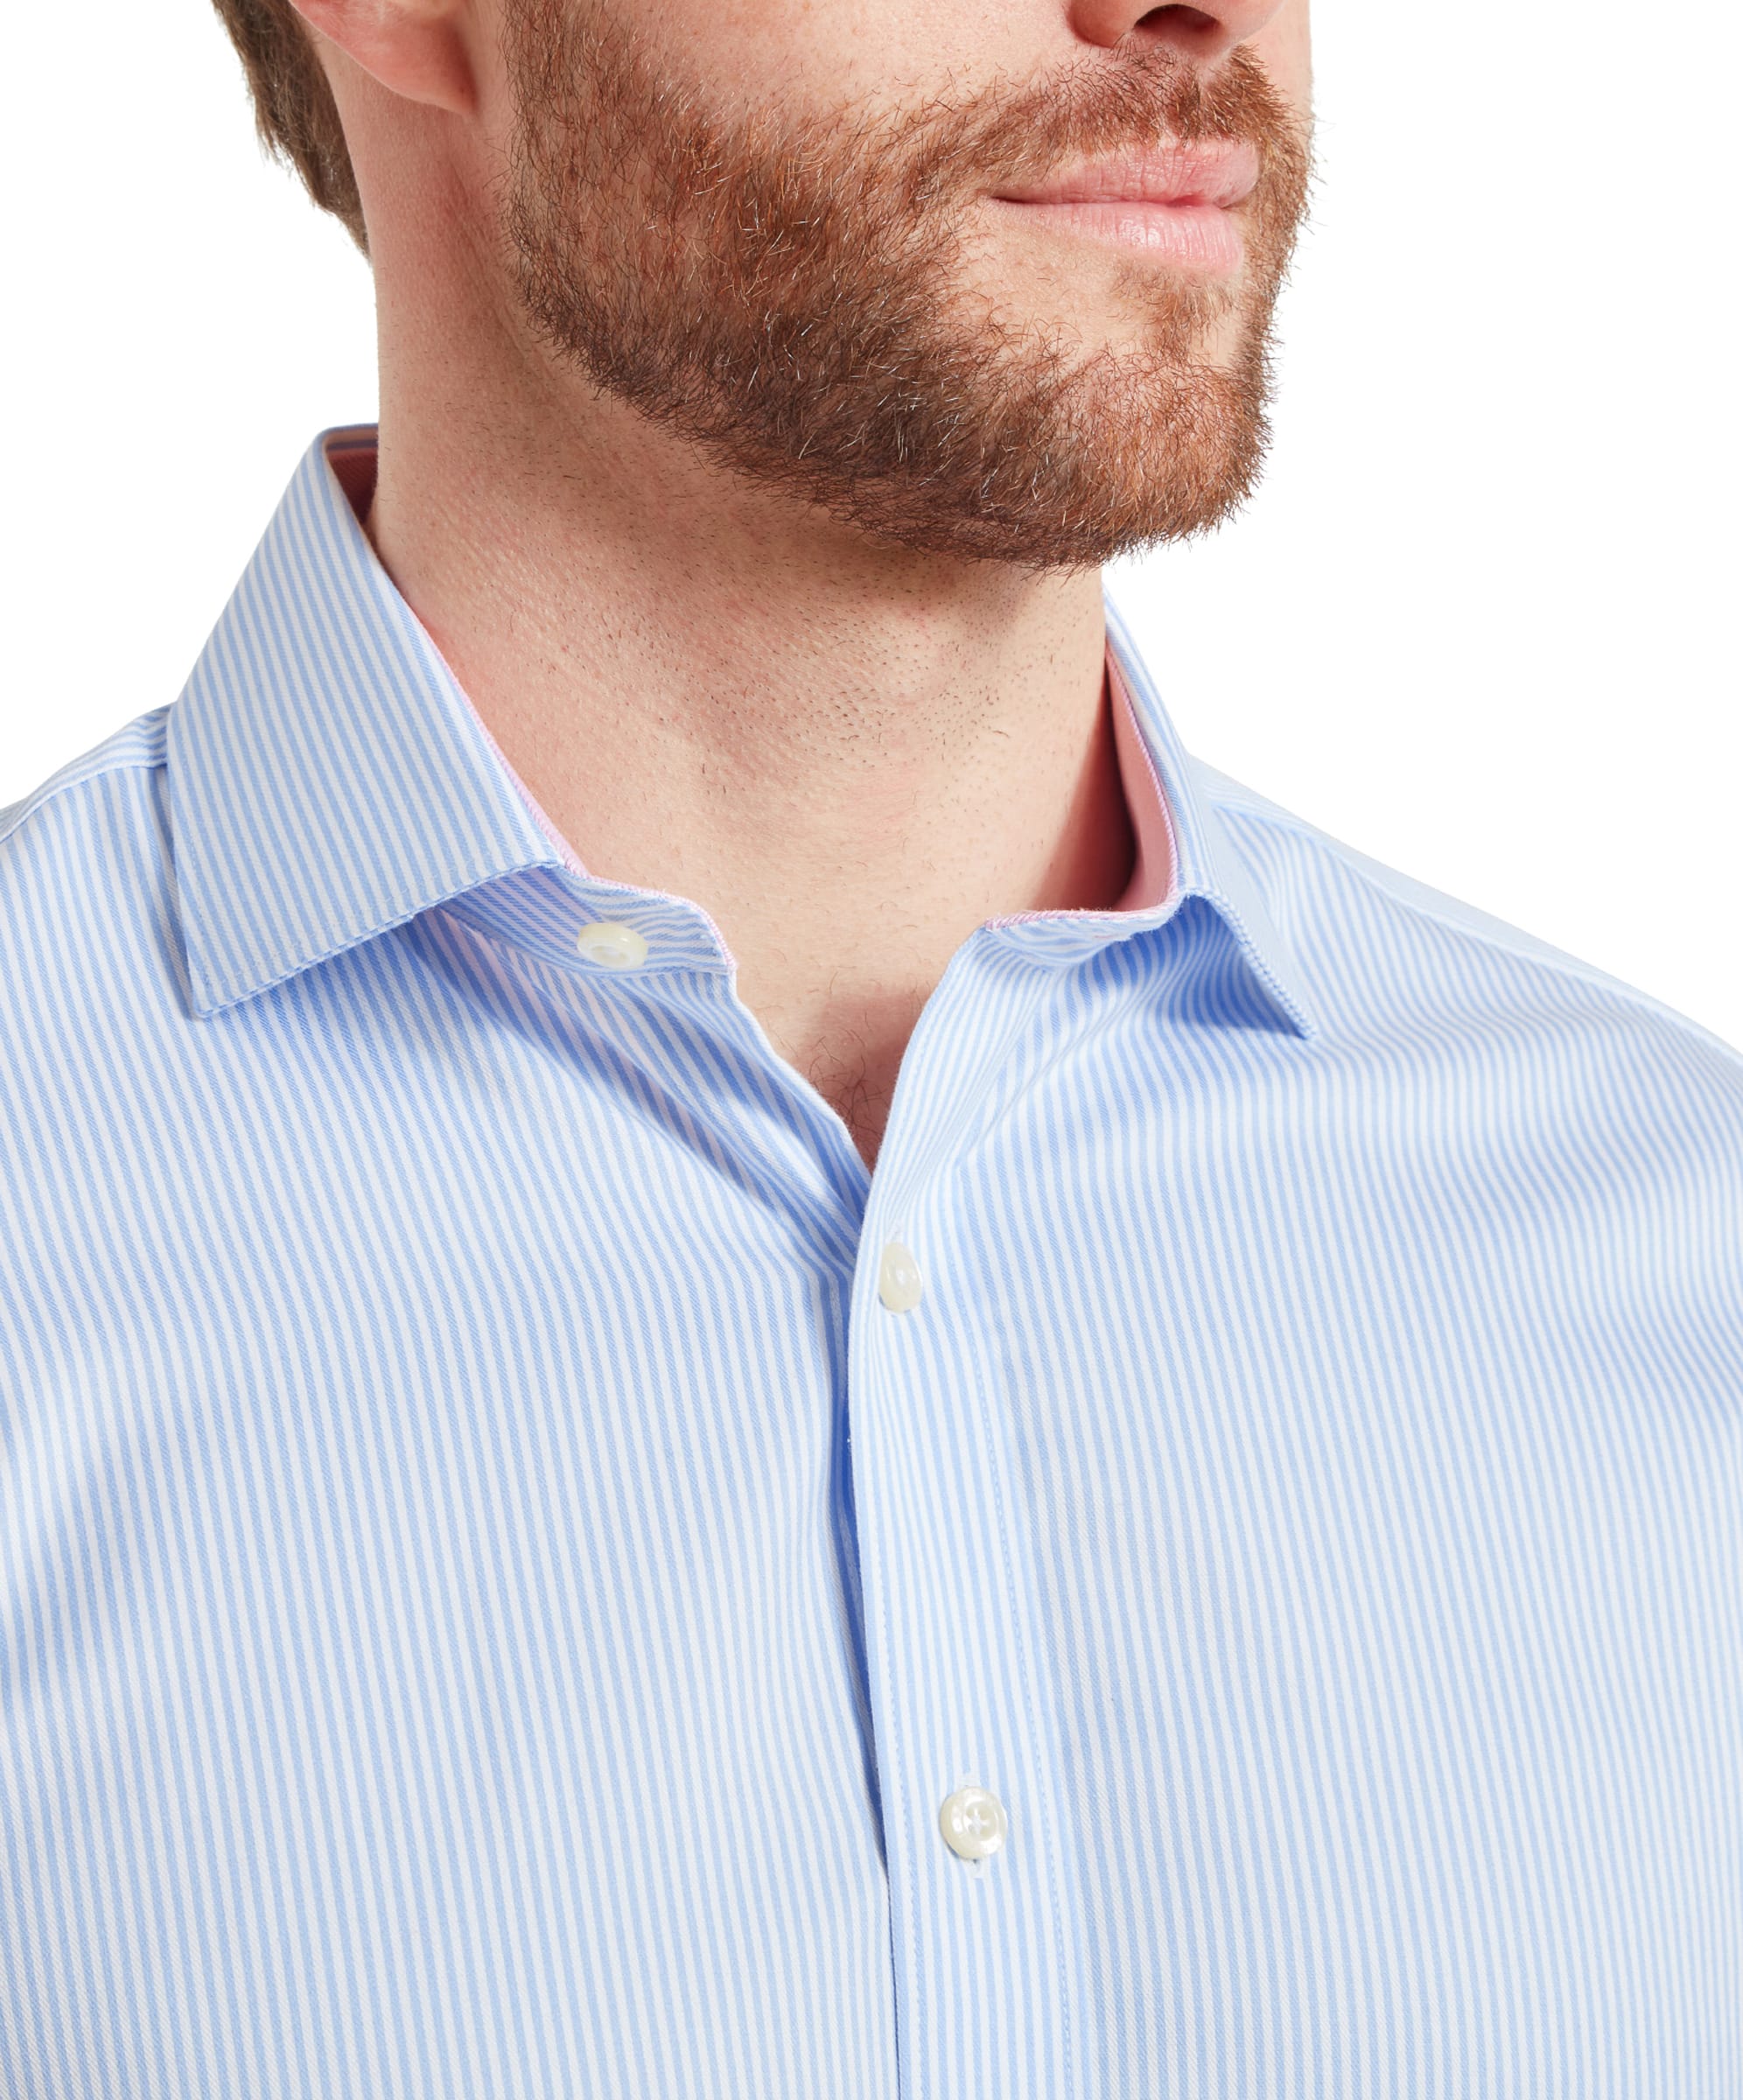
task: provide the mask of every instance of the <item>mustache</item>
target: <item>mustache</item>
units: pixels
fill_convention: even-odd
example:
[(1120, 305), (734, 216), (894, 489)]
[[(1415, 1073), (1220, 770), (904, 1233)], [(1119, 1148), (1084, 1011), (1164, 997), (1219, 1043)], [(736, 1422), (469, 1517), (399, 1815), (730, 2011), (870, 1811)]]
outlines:
[(1250, 144), (1260, 157), (1260, 186), (1298, 200), (1311, 178), (1311, 122), (1283, 99), (1259, 60), (1238, 47), (1209, 75), (1172, 50), (1156, 48), (1114, 68), (1103, 60), (1085, 60), (1041, 83), (989, 88), (956, 108), (936, 103), (911, 140), (913, 196), (917, 206), (982, 186), (988, 178), (1013, 184), (1038, 182), (1070, 163), (1117, 153), (1144, 150), (1169, 142), (1236, 141)]

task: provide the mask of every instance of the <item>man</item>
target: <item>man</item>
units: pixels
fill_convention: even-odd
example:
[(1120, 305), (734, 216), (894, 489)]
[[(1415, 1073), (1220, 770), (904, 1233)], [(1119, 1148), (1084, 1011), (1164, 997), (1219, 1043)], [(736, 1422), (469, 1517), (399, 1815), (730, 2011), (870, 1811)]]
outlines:
[(1264, 448), (1268, 324), (1307, 185), (1307, 33), (1301, 0), (221, 0), (267, 133), (368, 248), (381, 304), (382, 421), (315, 440), (189, 682), (0, 818), (4, 1263), (0, 1293), (0, 2091), (33, 2100), (1721, 2100), (1743, 2078), (1743, 1075), (1736, 1053), (1631, 987), (1369, 861), (1190, 757), (1101, 594), (1108, 556), (1214, 525), (1250, 488)]

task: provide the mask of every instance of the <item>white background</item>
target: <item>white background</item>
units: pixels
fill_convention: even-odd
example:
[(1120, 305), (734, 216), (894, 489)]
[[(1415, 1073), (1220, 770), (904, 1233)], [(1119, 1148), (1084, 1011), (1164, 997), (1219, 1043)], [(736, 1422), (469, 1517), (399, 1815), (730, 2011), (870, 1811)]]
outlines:
[[(1743, 47), (1732, 7), (1685, 15), (1620, 6), (1486, 8), (1319, 0), (1316, 215), (1284, 299), (1273, 460), (1262, 494), (1214, 540), (1124, 564), (1113, 578), (1189, 748), (1351, 844), (1610, 970), (1743, 1046), (1736, 501), (1734, 107)], [(0, 705), (0, 805), (129, 719), (174, 696), (307, 441), (319, 427), (374, 415), (370, 280), (350, 243), (256, 147), (240, 72), (204, 0), (18, 9), (8, 26), (8, 114), (0, 150), (9, 219), (7, 676)]]

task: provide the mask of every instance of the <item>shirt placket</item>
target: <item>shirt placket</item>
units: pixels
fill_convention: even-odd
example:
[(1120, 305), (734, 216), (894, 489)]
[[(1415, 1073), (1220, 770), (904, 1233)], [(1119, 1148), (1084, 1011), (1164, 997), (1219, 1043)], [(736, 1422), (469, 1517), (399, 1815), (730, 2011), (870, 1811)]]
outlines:
[(904, 1061), (898, 1098), (870, 1192), (851, 1300), (849, 1368), (853, 1470), (872, 1698), (890, 1886), (903, 2100), (970, 2100), (989, 2093), (1034, 2093), (1069, 2100), (1081, 2091), (1079, 1936), (1073, 1924), (1072, 1846), (1057, 1776), (1054, 1697), (1035, 1607), (1029, 1516), (1018, 1500), (1007, 1404), (984, 1327), (986, 1307), (955, 1282), (953, 1165), (964, 1130), (995, 1109), (998, 1070), (1013, 1037), (1047, 989), (1044, 975), (984, 932), (964, 947), (929, 1001)]

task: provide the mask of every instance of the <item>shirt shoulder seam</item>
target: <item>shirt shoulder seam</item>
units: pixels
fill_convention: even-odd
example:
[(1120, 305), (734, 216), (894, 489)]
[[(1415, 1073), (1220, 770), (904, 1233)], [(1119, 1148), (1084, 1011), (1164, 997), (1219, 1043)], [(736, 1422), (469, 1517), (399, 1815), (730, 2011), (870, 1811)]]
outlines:
[[(1494, 916), (1448, 894), (1452, 911), (1437, 911), (1432, 903), (1396, 886), (1402, 880), (1414, 890), (1432, 888), (1361, 851), (1288, 809), (1195, 759), (1194, 764), (1208, 797), (1219, 808), (1319, 843), (1370, 889), (1424, 920), (1608, 991), (1666, 1021), (1719, 1052), (1738, 1070), (1743, 1073), (1743, 1052), (1687, 1014), (1620, 977), (1502, 920), (1476, 925), (1461, 914), (1468, 912), (1489, 921)], [(1234, 793), (1222, 789), (1224, 780)]]
[[(155, 771), (165, 763), (165, 753), (160, 738), (156, 749), (118, 750), (95, 764), (87, 763), (102, 744), (68, 761), (10, 804), (0, 807), (0, 844), (14, 836), (29, 818), (63, 794), (119, 772)], [(130, 722), (114, 733), (115, 742), (134, 732), (157, 733), (152, 717), (166, 714), (167, 707)]]

